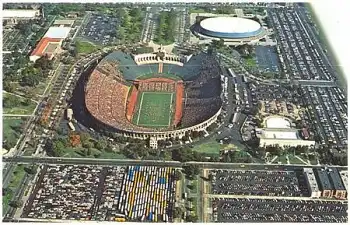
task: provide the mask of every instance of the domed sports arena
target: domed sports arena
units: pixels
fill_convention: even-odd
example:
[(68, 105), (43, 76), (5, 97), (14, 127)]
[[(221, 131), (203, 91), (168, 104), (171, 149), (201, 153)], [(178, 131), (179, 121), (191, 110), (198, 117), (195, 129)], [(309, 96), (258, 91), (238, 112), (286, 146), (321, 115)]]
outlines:
[(103, 58), (92, 72), (85, 84), (85, 105), (88, 112), (95, 120), (109, 130), (120, 133), (125, 136), (144, 139), (152, 137), (157, 140), (173, 137), (182, 137), (186, 132), (203, 130), (216, 121), (222, 107), (221, 93), (222, 87), (220, 76), (220, 67), (214, 56), (204, 53), (183, 57), (165, 53), (161, 51), (148, 54), (134, 55), (125, 53), (121, 51), (115, 51)]
[(234, 42), (241, 43), (254, 41), (264, 37), (265, 32), (260, 23), (250, 19), (234, 17), (211, 17), (207, 18), (197, 20), (197, 23), (193, 26), (192, 30), (194, 34), (203, 39), (223, 39), (227, 42)]

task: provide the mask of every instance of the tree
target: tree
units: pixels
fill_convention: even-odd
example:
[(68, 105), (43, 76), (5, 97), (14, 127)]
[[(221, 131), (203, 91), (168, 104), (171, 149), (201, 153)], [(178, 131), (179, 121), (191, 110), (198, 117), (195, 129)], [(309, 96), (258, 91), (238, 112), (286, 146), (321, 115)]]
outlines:
[(23, 205), (23, 201), (21, 200), (14, 200), (9, 203), (10, 206), (15, 208), (19, 208)]
[(46, 55), (44, 56), (43, 56), (37, 60), (36, 61), (34, 65), (35, 68), (40, 68), (45, 71), (53, 68), (52, 61), (50, 60), (49, 59), (47, 55)]
[(188, 186), (187, 184), (187, 188), (191, 189), (189, 190), (194, 190), (195, 186), (193, 184), (189, 184)]
[(89, 149), (87, 148), (92, 148), (93, 147), (93, 143), (91, 143), (91, 142), (87, 140), (88, 141), (83, 142), (82, 146), (84, 146), (82, 147)]
[(35, 174), (36, 171), (35, 171), (34, 167), (30, 168), (28, 167), (24, 167), (24, 171), (29, 174)]
[(198, 220), (198, 216), (196, 215), (190, 215), (192, 214), (186, 216), (186, 222), (197, 222)]
[(174, 179), (177, 180), (177, 181), (182, 179), (182, 175), (181, 171), (177, 170), (175, 172)]
[(60, 140), (56, 140), (53, 145), (54, 156), (61, 156), (65, 147), (63, 142)]
[(189, 164), (191, 165), (184, 165), (183, 168), (183, 172), (190, 178), (194, 178), (194, 176), (198, 175), (200, 171), (197, 165)]
[(103, 150), (105, 147), (106, 149), (107, 143), (105, 139), (101, 139), (95, 142), (95, 148), (97, 148), (99, 150)]
[(92, 153), (92, 148), (88, 148), (87, 150), (87, 154), (89, 157)]
[(9, 92), (13, 92), (15, 91), (17, 87), (16, 83), (14, 83), (10, 81), (4, 80), (3, 87), (5, 91)]
[(173, 215), (174, 215), (174, 218), (181, 218), (183, 214), (183, 210), (179, 207), (175, 207)]

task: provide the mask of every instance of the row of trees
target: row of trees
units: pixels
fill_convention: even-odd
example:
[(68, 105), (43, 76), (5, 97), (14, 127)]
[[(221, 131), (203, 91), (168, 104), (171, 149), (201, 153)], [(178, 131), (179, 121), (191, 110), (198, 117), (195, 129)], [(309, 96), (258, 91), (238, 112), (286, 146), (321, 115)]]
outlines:
[(160, 12), (158, 20), (159, 20), (159, 24), (157, 29), (156, 32), (155, 42), (159, 44), (167, 45), (172, 43), (175, 42), (175, 37), (176, 33), (175, 33), (177, 17), (177, 13), (173, 10), (169, 11), (171, 12)]
[(140, 39), (142, 28), (143, 12), (142, 14), (141, 8), (136, 8), (136, 7), (129, 10), (124, 10), (126, 9), (122, 8), (117, 9), (115, 13), (118, 18), (121, 18), (121, 22), (119, 28), (118, 27), (117, 33), (119, 40), (123, 42), (132, 42), (132, 43), (140, 41)]

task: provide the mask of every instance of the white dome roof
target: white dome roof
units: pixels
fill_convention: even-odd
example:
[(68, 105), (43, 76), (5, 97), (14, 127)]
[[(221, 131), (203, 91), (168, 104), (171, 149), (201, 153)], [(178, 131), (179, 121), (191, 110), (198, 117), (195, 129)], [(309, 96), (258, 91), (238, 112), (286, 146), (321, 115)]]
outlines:
[(257, 22), (253, 20), (243, 18), (233, 17), (212, 17), (214, 18), (209, 18), (205, 19), (200, 22), (200, 26), (204, 29), (212, 32), (225, 33), (245, 33), (254, 32), (260, 29), (261, 25)]

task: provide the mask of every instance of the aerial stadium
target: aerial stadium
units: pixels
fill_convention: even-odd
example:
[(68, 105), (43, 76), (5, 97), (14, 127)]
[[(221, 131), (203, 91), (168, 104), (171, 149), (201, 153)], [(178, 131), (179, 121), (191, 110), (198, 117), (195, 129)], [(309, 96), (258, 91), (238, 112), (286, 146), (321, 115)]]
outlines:
[(185, 136), (186, 132), (203, 130), (215, 122), (221, 111), (222, 102), (221, 95), (222, 86), (220, 76), (220, 67), (214, 56), (206, 53), (188, 56), (179, 56), (165, 53), (161, 50), (154, 53), (134, 55), (118, 51), (110, 53), (101, 60), (86, 80), (84, 88), (85, 106), (87, 111), (99, 126), (128, 137), (144, 139), (151, 138), (158, 140)]
[(192, 27), (192, 31), (195, 35), (201, 39), (208, 39), (213, 40), (223, 39), (226, 43), (233, 44), (242, 44), (257, 41), (265, 36), (266, 32), (260, 24), (254, 20), (245, 18), (233, 17), (203, 17), (205, 18), (198, 17), (196, 23)]

